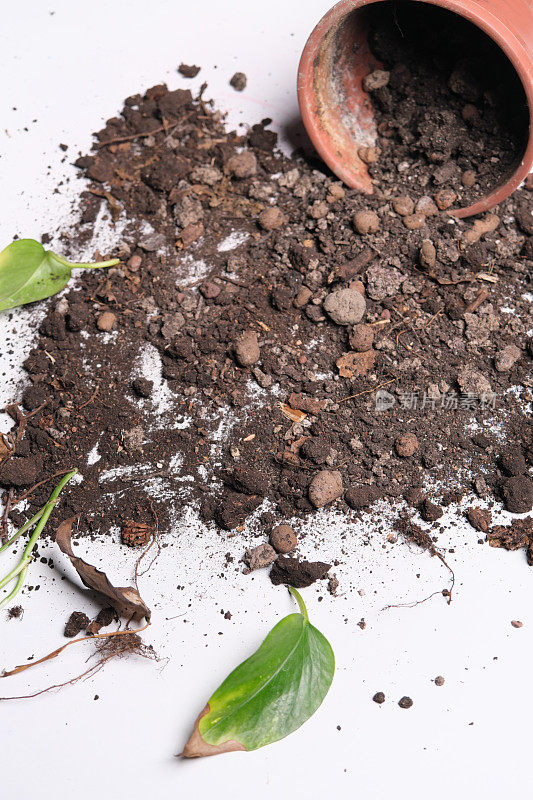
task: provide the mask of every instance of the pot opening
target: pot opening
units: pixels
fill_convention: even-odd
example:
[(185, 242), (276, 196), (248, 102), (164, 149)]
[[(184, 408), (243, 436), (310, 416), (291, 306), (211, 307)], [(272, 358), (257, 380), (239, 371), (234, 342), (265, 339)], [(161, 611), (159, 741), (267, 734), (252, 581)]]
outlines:
[[(363, 145), (378, 144), (385, 156), (394, 150), (395, 169), (402, 172), (402, 183), (412, 183), (414, 193), (423, 194), (445, 183), (456, 191), (456, 206), (469, 205), (491, 193), (514, 173), (526, 150), (529, 132), (529, 112), (525, 89), (512, 63), (497, 43), (476, 25), (458, 14), (435, 5), (415, 0), (380, 0), (354, 10), (342, 19), (323, 39), (314, 66), (314, 88), (322, 135), (326, 130), (331, 144), (322, 148), (322, 154), (341, 178), (351, 185), (366, 191), (373, 190), (368, 176), (381, 183), (393, 183), (390, 158), (382, 158), (375, 164), (361, 164), (357, 154)], [(365, 86), (365, 76), (377, 69), (390, 73), (386, 85)], [(465, 172), (475, 174), (466, 182), (462, 178)], [(338, 164), (330, 163), (332, 150)]]

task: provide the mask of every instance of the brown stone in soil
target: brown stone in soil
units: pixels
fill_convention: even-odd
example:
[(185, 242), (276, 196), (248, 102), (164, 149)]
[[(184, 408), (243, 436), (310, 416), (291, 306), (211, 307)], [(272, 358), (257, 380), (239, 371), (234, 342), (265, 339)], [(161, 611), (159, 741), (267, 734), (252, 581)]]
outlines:
[(351, 349), (358, 352), (364, 352), (371, 349), (374, 341), (374, 329), (369, 325), (361, 323), (354, 326), (349, 333), (348, 338), (348, 342)]
[(255, 154), (249, 150), (244, 150), (243, 152), (234, 155), (229, 158), (225, 165), (225, 169), (233, 176), (239, 179), (243, 179), (253, 177), (257, 171), (257, 160)]
[(193, 78), (197, 76), (200, 71), (201, 67), (194, 65), (188, 65), (181, 63), (178, 68), (178, 72), (183, 76), (187, 78)]
[(366, 308), (366, 303), (361, 293), (354, 288), (342, 288), (334, 291), (327, 295), (324, 301), (323, 307), (331, 319), (338, 325), (354, 325), (361, 321), (364, 315)]
[(270, 574), (270, 579), (274, 585), (279, 585), (284, 584), (298, 588), (305, 588), (311, 585), (316, 581), (326, 577), (331, 565), (321, 562), (316, 562), (300, 561), (295, 558), (279, 556), (272, 568)]
[(410, 458), (419, 450), (419, 441), (415, 434), (411, 433), (405, 433), (398, 437), (395, 442), (395, 448), (397, 455), (403, 458)]
[(485, 509), (475, 508), (471, 507), (466, 510), (466, 515), (471, 525), (477, 530), (487, 534), (492, 524), (492, 516), (491, 512)]
[(283, 213), (279, 208), (271, 206), (261, 212), (258, 218), (260, 226), (266, 231), (272, 231), (278, 229), (287, 224), (287, 219)]
[(291, 552), (296, 548), (297, 542), (297, 537), (293, 528), (287, 524), (280, 524), (273, 529), (270, 535), (270, 543), (275, 550), (281, 554), (287, 554)]
[(243, 557), (243, 561), (247, 567), (246, 573), (270, 566), (277, 559), (277, 554), (273, 547), (270, 544), (264, 543), (253, 548), (246, 550)]
[(343, 491), (343, 485), (342, 474), (336, 470), (322, 470), (314, 476), (309, 487), (309, 500), (315, 508), (320, 508), (331, 503), (342, 495)]
[(413, 214), (415, 207), (414, 202), (412, 198), (406, 195), (402, 195), (393, 199), (392, 204), (394, 211), (401, 216), (405, 216)]
[(353, 218), (353, 224), (356, 232), (363, 236), (370, 234), (374, 234), (380, 229), (380, 221), (376, 212), (368, 210), (364, 210), (356, 213)]
[(229, 82), (232, 87), (237, 91), (242, 91), (246, 88), (247, 82), (247, 77), (245, 73), (240, 72), (236, 72), (232, 77)]
[(399, 707), (403, 709), (408, 709), (412, 707), (413, 705), (413, 701), (410, 697), (406, 696), (403, 696), (398, 702)]
[(234, 350), (235, 358), (238, 364), (243, 367), (248, 367), (256, 363), (260, 357), (260, 350), (257, 335), (253, 330), (248, 330), (243, 332), (234, 345)]
[(99, 315), (97, 322), (97, 327), (100, 331), (107, 332), (111, 331), (114, 327), (116, 322), (116, 315), (110, 311), (106, 311)]
[(367, 164), (374, 164), (378, 162), (381, 154), (381, 148), (375, 146), (359, 147), (358, 154), (362, 161)]

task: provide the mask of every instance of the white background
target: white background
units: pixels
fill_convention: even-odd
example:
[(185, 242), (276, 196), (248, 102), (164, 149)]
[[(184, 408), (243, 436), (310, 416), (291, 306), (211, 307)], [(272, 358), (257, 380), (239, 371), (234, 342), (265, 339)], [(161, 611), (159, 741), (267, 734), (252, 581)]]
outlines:
[[(194, 517), (178, 522), (158, 563), (141, 582), (142, 594), (153, 610), (153, 625), (143, 636), (162, 657), (159, 663), (134, 659), (114, 662), (92, 680), (31, 700), (0, 703), (1, 795), (12, 800), (65, 797), (193, 798), (304, 797), (412, 798), (519, 797), (531, 787), (532, 653), (531, 572), (522, 553), (507, 553), (477, 544), (478, 533), (454, 522), (438, 543), (456, 548), (448, 557), (457, 574), (455, 600), (449, 607), (440, 595), (417, 607), (381, 610), (388, 604), (413, 602), (449, 585), (441, 563), (402, 545), (386, 545), (390, 515), (384, 510), (380, 530), (368, 519), (351, 527), (333, 511), (312, 518), (301, 552), (312, 557), (333, 556), (339, 559), (340, 598), (331, 598), (321, 587), (304, 592), (311, 618), (331, 640), (337, 659), (337, 674), (329, 696), (315, 717), (288, 739), (257, 752), (231, 754), (189, 763), (175, 759), (205, 701), (231, 668), (251, 652), (280, 616), (294, 609), (284, 589), (273, 589), (266, 575), (242, 576), (238, 563), (249, 534), (226, 541), (221, 534), (203, 530)], [(71, 201), (83, 186), (70, 162), (91, 144), (91, 132), (120, 110), (123, 98), (164, 80), (172, 88), (210, 83), (207, 94), (228, 112), (231, 126), (271, 116), (285, 141), (293, 136), (298, 118), (295, 91), (297, 61), (305, 40), (329, 2), (211, 0), (195, 3), (136, 0), (82, 2), (24, 0), (4, 5), (0, 33), (2, 76), (0, 83), (0, 241), (3, 247), (17, 234), (35, 238), (68, 227)], [(63, 624), (73, 609), (98, 610), (59, 555), (45, 544), (39, 554), (54, 557), (57, 569), (34, 563), (28, 583), (41, 589), (22, 595), (23, 621), (0, 619), (0, 666), (10, 667), (61, 645)], [(0, 317), (2, 350), (0, 404), (15, 397), (20, 365), (40, 313), (23, 311), (10, 323)], [(0, 695), (29, 693), (84, 671), (91, 645), (74, 645), (56, 661), (0, 683)], [(120, 584), (131, 582), (132, 556), (113, 545), (87, 543), (85, 554)], [(227, 84), (236, 69), (246, 72), (249, 80), (245, 93), (235, 93)], [(175, 72), (180, 61), (203, 66), (195, 81), (187, 81)], [(396, 702), (405, 693), (414, 698), (414, 708), (401, 711)], [(388, 701), (380, 708), (370, 700), (377, 690), (384, 690)], [(235, 555), (234, 567), (224, 571), (224, 553)], [(439, 689), (432, 681), (437, 674), (445, 675), (446, 684)], [(512, 618), (525, 622), (520, 631), (510, 627)], [(231, 622), (222, 618), (221, 609), (233, 612)], [(60, 141), (69, 144), (67, 159), (59, 147)], [(363, 616), (368, 624), (364, 631), (356, 624)]]

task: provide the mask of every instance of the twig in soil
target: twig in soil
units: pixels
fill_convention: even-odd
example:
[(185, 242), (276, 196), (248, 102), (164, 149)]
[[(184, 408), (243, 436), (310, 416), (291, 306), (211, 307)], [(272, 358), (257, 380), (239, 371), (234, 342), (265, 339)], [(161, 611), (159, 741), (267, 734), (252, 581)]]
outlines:
[(489, 296), (489, 291), (482, 289), (470, 304), (465, 307), (463, 314), (472, 313), (476, 311), (479, 307)]
[(96, 148), (102, 148), (110, 145), (123, 143), (125, 142), (132, 141), (139, 138), (145, 138), (161, 132), (166, 132), (166, 126), (163, 125), (152, 130), (119, 137), (96, 143)]
[[(3, 671), (0, 677), (3, 678), (18, 674), (32, 667), (53, 659), (60, 655), (65, 649), (72, 645), (84, 642), (113, 637), (135, 634), (137, 634), (145, 630), (151, 624), (148, 620), (145, 625), (140, 628), (133, 630), (119, 630), (111, 632), (82, 637), (78, 639), (73, 639), (45, 656), (35, 661), (30, 662), (24, 665), (20, 665), (9, 671)], [(1, 699), (11, 699), (9, 698), (0, 698)]]
[(78, 411), (79, 411), (93, 402), (97, 395), (99, 390), (99, 383), (98, 381), (95, 389), (88, 400), (78, 407)]
[(45, 401), (35, 409), (27, 414), (23, 414), (16, 403), (6, 406), (5, 411), (17, 424), (17, 429), (13, 439), (12, 437), (13, 450), (15, 449), (15, 445), (21, 440), (24, 434), (28, 421), (39, 413), (47, 405), (48, 401)]
[(8, 527), (9, 515), (11, 510), (14, 491), (13, 487), (10, 487), (6, 501), (6, 504), (2, 515), (1, 528), (1, 533), (0, 540), (2, 545), (6, 543), (8, 539)]
[(397, 380), (397, 378), (392, 378), (392, 379), (380, 384), (376, 387), (371, 388), (358, 393), (354, 395), (343, 398), (337, 401), (338, 403), (347, 401), (348, 400), (353, 399), (359, 396), (376, 391), (381, 388)]

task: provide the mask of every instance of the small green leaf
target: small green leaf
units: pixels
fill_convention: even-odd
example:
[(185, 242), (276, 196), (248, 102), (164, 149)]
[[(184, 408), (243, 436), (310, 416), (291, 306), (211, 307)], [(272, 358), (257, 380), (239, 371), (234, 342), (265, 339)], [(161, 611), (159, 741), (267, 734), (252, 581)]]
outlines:
[(13, 242), (0, 253), (0, 311), (5, 310), (49, 297), (57, 293), (66, 286), (71, 276), (71, 268), (97, 268), (114, 266), (119, 263), (119, 259), (93, 263), (73, 263), (45, 249), (39, 242), (31, 239), (21, 239)]
[(299, 604), (302, 613), (292, 614), (284, 618), (272, 629), (256, 652), (233, 671), (211, 697), (196, 722), (194, 730), (182, 753), (186, 757), (198, 757), (236, 750), (253, 750), (282, 739), (301, 726), (319, 707), (327, 693), (332, 681), (335, 667), (333, 651), (327, 639), (309, 622), (304, 604), (296, 590), (291, 589)]

